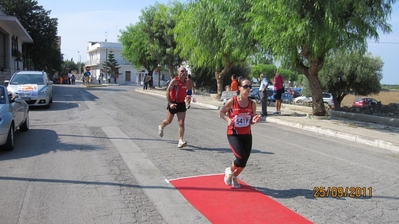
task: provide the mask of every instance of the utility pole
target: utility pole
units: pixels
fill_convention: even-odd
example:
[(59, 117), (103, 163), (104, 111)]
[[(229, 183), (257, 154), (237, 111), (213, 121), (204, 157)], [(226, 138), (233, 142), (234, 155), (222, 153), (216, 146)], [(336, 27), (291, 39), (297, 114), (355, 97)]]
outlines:
[(105, 80), (105, 85), (107, 83), (108, 77), (107, 78), (108, 72), (108, 62), (107, 64), (108, 58), (108, 50), (106, 47), (106, 55), (105, 66), (106, 64), (105, 69), (105, 76), (104, 74)]
[(79, 77), (81, 74), (81, 58), (80, 51), (76, 51), (79, 53), (79, 69), (78, 67)]

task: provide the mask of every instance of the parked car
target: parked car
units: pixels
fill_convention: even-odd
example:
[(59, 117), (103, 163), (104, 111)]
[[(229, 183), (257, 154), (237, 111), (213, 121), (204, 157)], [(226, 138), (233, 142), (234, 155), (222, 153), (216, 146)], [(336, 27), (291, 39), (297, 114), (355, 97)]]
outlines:
[(281, 101), (282, 103), (291, 104), (293, 101), (293, 94), (288, 92), (284, 92), (286, 93), (283, 93), (281, 97)]
[(377, 100), (373, 98), (361, 97), (355, 99), (352, 105), (352, 107), (356, 107), (361, 108), (370, 107), (374, 106), (381, 105), (381, 101), (377, 101)]
[[(293, 96), (292, 94), (288, 92), (284, 92), (281, 96), (281, 101), (282, 103), (286, 103), (291, 104), (293, 100)], [(268, 98), (269, 104), (276, 101), (275, 98), (274, 91), (270, 89), (267, 90), (268, 94)]]
[(312, 97), (303, 96), (299, 96), (295, 98), (294, 101), (295, 104), (302, 105), (310, 104), (312, 101)]
[(259, 87), (252, 87), (250, 94), (250, 98), (256, 101), (256, 103), (260, 104), (259, 103), (261, 102), (260, 93)]
[(12, 76), (10, 80), (6, 80), (5, 83), (9, 92), (20, 97), (26, 101), (29, 106), (43, 106), (49, 108), (53, 100), (53, 82), (49, 80), (46, 72), (42, 71), (19, 71)]
[[(300, 97), (296, 97), (293, 102), (296, 104), (303, 105), (307, 105), (312, 103), (312, 97), (302, 96), (298, 96)], [(330, 93), (322, 92), (323, 101), (327, 106), (332, 107), (334, 106), (334, 102), (332, 94)]]
[(9, 94), (6, 87), (0, 84), (0, 149), (10, 151), (14, 149), (14, 133), (18, 128), (22, 131), (29, 131), (29, 106), (22, 98), (13, 96), (12, 94)]

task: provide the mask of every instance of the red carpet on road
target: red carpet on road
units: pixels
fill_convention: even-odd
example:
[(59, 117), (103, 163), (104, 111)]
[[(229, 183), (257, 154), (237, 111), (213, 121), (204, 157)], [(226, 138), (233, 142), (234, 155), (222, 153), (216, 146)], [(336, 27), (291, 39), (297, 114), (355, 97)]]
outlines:
[(292, 223), (298, 224), (311, 222), (248, 185), (240, 180), (241, 188), (237, 190), (225, 185), (223, 181), (224, 174), (217, 174), (213, 175), (201, 176), (173, 179), (168, 181), (187, 199), (188, 202), (200, 212), (212, 223), (216, 224), (229, 223), (229, 224), (236, 223), (271, 223), (275, 224)]

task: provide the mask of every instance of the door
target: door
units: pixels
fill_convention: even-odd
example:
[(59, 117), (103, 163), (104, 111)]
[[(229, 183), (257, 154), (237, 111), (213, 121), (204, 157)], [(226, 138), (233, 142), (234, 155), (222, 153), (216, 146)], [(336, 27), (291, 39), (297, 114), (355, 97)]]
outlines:
[(131, 72), (130, 71), (126, 71), (125, 74), (125, 81), (130, 82), (131, 80)]

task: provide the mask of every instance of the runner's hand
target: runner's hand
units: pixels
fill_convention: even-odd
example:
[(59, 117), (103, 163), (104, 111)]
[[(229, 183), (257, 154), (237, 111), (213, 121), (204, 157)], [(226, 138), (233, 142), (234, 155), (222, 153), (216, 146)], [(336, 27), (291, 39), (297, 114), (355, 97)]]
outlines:
[(252, 123), (254, 124), (259, 122), (261, 117), (260, 115), (255, 115), (252, 119)]

